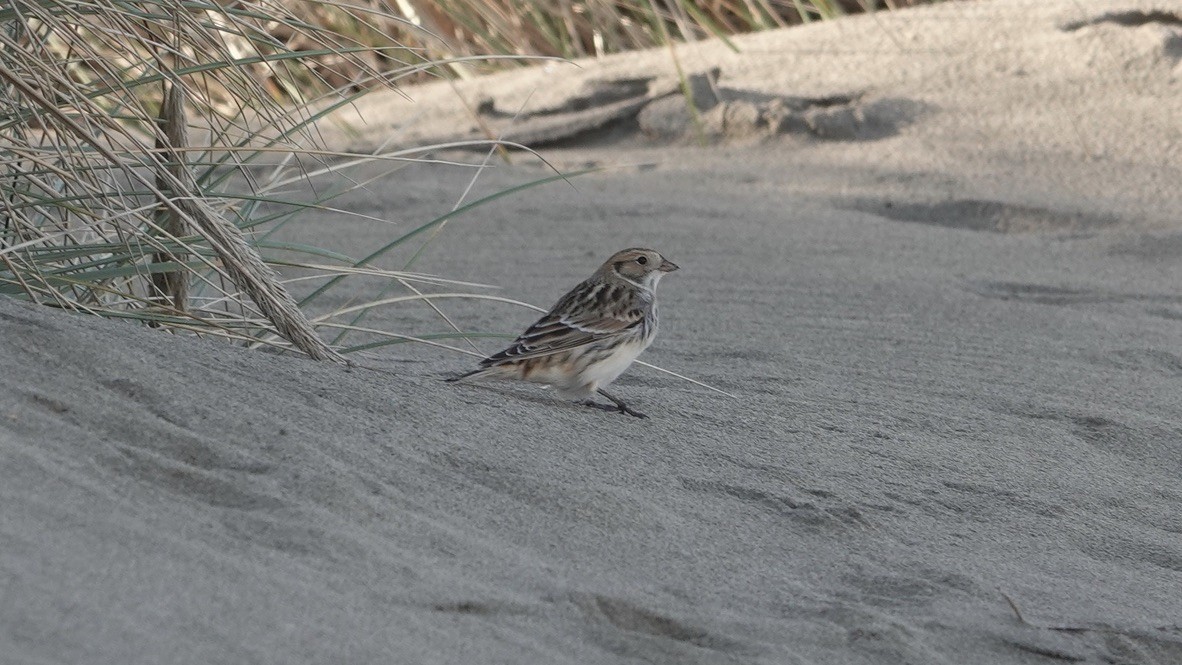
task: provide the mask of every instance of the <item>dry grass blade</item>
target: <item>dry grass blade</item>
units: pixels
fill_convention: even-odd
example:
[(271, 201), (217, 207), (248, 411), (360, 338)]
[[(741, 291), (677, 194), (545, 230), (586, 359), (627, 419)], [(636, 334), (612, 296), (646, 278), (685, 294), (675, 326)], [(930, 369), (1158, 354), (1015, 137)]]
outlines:
[(315, 359), (344, 362), (344, 358), (324, 342), (315, 332), (300, 308), (280, 282), (277, 275), (245, 240), (238, 229), (225, 221), (200, 200), (183, 201), (187, 214), (201, 229), (204, 236), (222, 259), (236, 283), (246, 292), (275, 326), (281, 336), (290, 341), (299, 349)]
[[(166, 157), (166, 163), (157, 168), (166, 168), (173, 179), (182, 179), (187, 171), (184, 151), (188, 147), (185, 117), (185, 95), (183, 86), (167, 82), (160, 114), (160, 121), (162, 136), (157, 138), (156, 146), (162, 157)], [(187, 310), (189, 275), (184, 269), (152, 274), (153, 297), (172, 304), (172, 309), (183, 312)], [(178, 238), (187, 235), (188, 231), (184, 218), (162, 205), (158, 210), (158, 225), (171, 237)], [(154, 259), (156, 263), (176, 262), (183, 263), (186, 259), (186, 254), (163, 251), (155, 254)], [(158, 174), (156, 181), (158, 189), (167, 192), (170, 179)]]
[(724, 395), (733, 399), (738, 399), (738, 396), (705, 383), (661, 367), (642, 361), (637, 360), (636, 363), (640, 365), (675, 377), (705, 388), (714, 392)]

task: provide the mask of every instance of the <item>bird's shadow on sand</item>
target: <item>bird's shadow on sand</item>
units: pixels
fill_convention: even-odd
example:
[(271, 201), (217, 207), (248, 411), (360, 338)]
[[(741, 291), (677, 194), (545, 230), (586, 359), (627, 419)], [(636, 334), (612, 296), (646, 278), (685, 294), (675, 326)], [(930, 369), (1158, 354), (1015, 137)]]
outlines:
[(617, 407), (607, 402), (597, 401), (593, 405), (582, 402), (564, 400), (552, 394), (544, 394), (540, 395), (518, 389), (510, 384), (501, 385), (490, 383), (463, 383), (452, 386), (459, 390), (477, 389), (505, 396), (513, 400), (519, 400), (552, 408), (556, 407), (567, 411), (571, 411), (627, 416), (619, 411)]

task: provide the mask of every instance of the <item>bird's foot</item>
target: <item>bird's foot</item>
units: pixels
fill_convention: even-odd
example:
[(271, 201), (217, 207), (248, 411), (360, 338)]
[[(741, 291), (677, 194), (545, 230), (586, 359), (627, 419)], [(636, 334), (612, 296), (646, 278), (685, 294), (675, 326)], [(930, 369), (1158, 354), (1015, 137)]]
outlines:
[(587, 406), (606, 411), (612, 411), (633, 416), (642, 419), (648, 419), (647, 415), (632, 409), (622, 402), (617, 404), (606, 404), (587, 399), (583, 404)]

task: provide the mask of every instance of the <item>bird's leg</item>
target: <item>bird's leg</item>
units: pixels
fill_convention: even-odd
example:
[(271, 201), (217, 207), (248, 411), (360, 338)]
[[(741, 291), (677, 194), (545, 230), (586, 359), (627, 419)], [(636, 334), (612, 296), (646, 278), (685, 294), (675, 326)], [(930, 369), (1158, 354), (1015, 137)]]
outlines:
[(643, 419), (648, 418), (648, 416), (642, 413), (629, 408), (624, 402), (602, 389), (598, 389), (598, 393), (608, 399), (615, 404), (616, 408), (619, 412)]

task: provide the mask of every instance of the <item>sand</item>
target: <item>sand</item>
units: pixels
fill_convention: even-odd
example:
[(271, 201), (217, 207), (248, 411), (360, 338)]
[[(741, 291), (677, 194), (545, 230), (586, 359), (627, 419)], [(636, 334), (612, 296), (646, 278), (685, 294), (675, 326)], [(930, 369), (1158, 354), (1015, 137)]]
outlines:
[[(416, 266), (427, 272), (502, 286), (497, 294), (546, 306), (620, 247), (651, 245), (683, 267), (661, 283), (662, 332), (643, 359), (734, 393), (735, 400), (639, 366), (618, 381), (615, 392), (652, 417), (646, 421), (559, 403), (532, 385), (457, 386), (440, 381), (474, 363), (458, 354), (408, 344), (361, 353), (354, 370), (0, 300), (0, 663), (1182, 663), (1182, 261), (1182, 46), (1182, 2), (992, 0), (946, 4), (742, 37), (737, 55), (712, 42), (684, 48), (683, 64), (696, 73), (719, 67), (720, 100), (705, 145), (678, 134), (677, 111), (657, 89), (671, 70), (664, 51), (514, 72), (462, 83), (460, 93), (526, 114), (515, 127), (555, 166), (604, 170), (499, 199), (453, 220)], [(452, 208), (474, 169), (418, 164), (347, 197), (341, 206), (394, 224), (312, 214), (290, 237), (360, 253)], [(471, 136), (443, 85), (370, 100), (324, 126), (330, 143), (358, 148)], [(574, 114), (561, 132), (548, 123), (588, 82), (650, 77), (640, 103), (602, 124)], [(465, 330), (517, 332), (535, 317), (528, 310), (482, 301), (446, 301), (446, 310)], [(466, 201), (549, 174), (537, 160), (523, 155), (482, 172)], [(444, 329), (425, 307), (396, 306), (366, 320), (373, 327), (416, 334)], [(373, 296), (374, 284), (360, 281), (319, 306)], [(479, 164), (481, 152), (438, 152), (437, 157)]]

